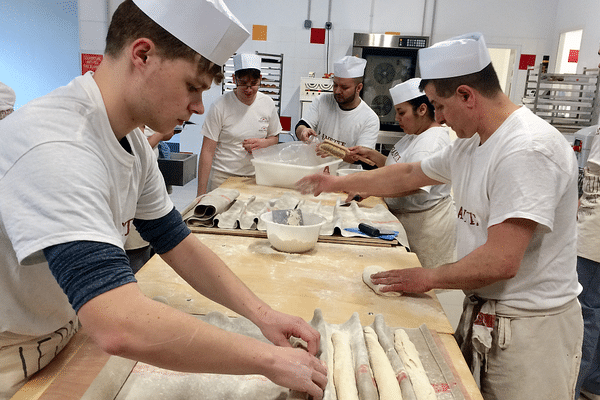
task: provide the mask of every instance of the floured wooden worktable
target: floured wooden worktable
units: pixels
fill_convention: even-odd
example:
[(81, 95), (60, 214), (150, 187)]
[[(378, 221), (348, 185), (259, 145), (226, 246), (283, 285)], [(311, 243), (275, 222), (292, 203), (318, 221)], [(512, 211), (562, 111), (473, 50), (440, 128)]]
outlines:
[[(372, 324), (375, 314), (384, 314), (388, 325), (416, 328), (425, 323), (430, 330), (452, 334), (453, 330), (433, 290), (424, 294), (405, 294), (399, 297), (383, 297), (376, 294), (362, 282), (362, 272), (368, 265), (378, 265), (386, 269), (421, 267), (415, 253), (406, 252), (403, 248), (375, 247), (325, 243), (317, 243), (315, 248), (308, 252), (299, 254), (284, 253), (273, 249), (267, 239), (258, 238), (204, 234), (195, 234), (198, 239), (214, 251), (250, 289), (268, 304), (275, 309), (310, 320), (315, 309), (321, 309), (326, 320), (331, 323), (340, 323), (349, 319), (353, 313), (357, 312), (363, 325)], [(164, 298), (172, 306), (191, 314), (205, 314), (211, 311), (218, 311), (231, 316), (235, 315), (229, 310), (207, 299), (196, 292), (159, 257), (155, 255), (136, 275), (141, 289), (147, 296)]]

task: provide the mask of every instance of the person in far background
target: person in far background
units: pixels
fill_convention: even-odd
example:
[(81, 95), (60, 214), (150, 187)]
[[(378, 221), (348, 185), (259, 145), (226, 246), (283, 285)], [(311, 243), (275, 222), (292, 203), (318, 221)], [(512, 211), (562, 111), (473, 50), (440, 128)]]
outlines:
[(577, 253), (577, 266), (578, 278), (583, 290), (578, 297), (581, 304), (584, 322), (584, 335), (580, 371), (577, 383), (575, 399), (600, 399), (600, 128), (594, 136), (584, 171), (583, 190), (577, 215), (578, 232)]
[[(150, 243), (143, 239), (133, 224), (132, 224), (124, 246), (125, 251), (129, 259), (131, 268), (134, 274), (141, 268), (155, 253)], [(147, 138), (149, 143), (153, 150), (156, 157), (159, 157), (159, 146), (162, 144), (168, 148), (168, 146), (163, 142), (170, 140), (174, 134), (174, 130), (168, 131), (165, 133), (156, 132), (146, 125), (139, 128)], [(171, 185), (165, 185), (169, 194), (173, 191)]]
[[(379, 134), (380, 122), (376, 113), (360, 98), (359, 94), (363, 87), (363, 77), (367, 60), (353, 56), (346, 56), (334, 63), (333, 93), (317, 96), (295, 127), (296, 136), (300, 141), (308, 142), (312, 136), (317, 136), (321, 139), (328, 139), (347, 147), (362, 146), (369, 148), (374, 148)], [(356, 160), (347, 156), (338, 168), (349, 168)]]
[(147, 138), (150, 145), (155, 151), (157, 158), (159, 155), (159, 146), (161, 142), (165, 142), (171, 139), (176, 131), (172, 130), (166, 133), (162, 133), (154, 131), (148, 127), (144, 127), (142, 130)]
[(3, 119), (14, 111), (14, 106), (16, 99), (16, 95), (13, 89), (4, 83), (0, 82), (0, 120)]
[(198, 188), (197, 195), (202, 195), (215, 189), (228, 178), (234, 176), (253, 176), (255, 172), (251, 162), (253, 150), (270, 146), (278, 143), (282, 128), (274, 101), (268, 96), (258, 91), (261, 83), (261, 59), (259, 55), (239, 53), (234, 56), (234, 81), (236, 88), (232, 91), (226, 93), (213, 104), (208, 112), (202, 128), (203, 139), (198, 170)]
[[(401, 197), (384, 198), (389, 209), (400, 221), (406, 231), (410, 249), (417, 255), (422, 266), (426, 268), (432, 268), (455, 261), (456, 233), (456, 215), (452, 197), (450, 184), (442, 184), (422, 187), (412, 194)], [(390, 89), (396, 112), (396, 120), (406, 134), (395, 145), (387, 157), (375, 150), (360, 146), (349, 148), (351, 155), (357, 154), (373, 161), (380, 167), (401, 162), (417, 162), (448, 146), (450, 142), (448, 130), (435, 121), (435, 111), (424, 92), (419, 89), (421, 78), (414, 78), (397, 85)]]

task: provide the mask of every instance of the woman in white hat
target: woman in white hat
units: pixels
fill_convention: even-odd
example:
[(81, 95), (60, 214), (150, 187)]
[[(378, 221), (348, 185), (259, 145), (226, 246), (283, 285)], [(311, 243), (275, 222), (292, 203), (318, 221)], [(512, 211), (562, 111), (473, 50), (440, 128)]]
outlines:
[[(452, 188), (449, 184), (422, 187), (407, 197), (384, 198), (390, 210), (396, 215), (405, 228), (411, 251), (415, 252), (424, 268), (431, 268), (455, 261), (456, 223), (455, 210), (450, 192)], [(361, 155), (374, 161), (378, 167), (403, 162), (418, 162), (450, 144), (448, 130), (435, 121), (434, 109), (423, 92), (419, 90), (420, 78), (413, 78), (389, 89), (395, 105), (397, 121), (406, 134), (395, 145), (387, 157), (375, 150), (360, 146), (351, 147), (351, 155)]]
[(236, 88), (232, 91), (226, 93), (213, 104), (208, 112), (202, 128), (203, 140), (198, 171), (198, 189), (197, 194), (201, 195), (215, 189), (228, 178), (234, 176), (252, 176), (256, 173), (251, 162), (253, 150), (270, 146), (278, 143), (282, 128), (274, 101), (268, 96), (258, 91), (262, 77), (260, 72), (261, 58), (255, 54), (241, 54), (234, 55), (234, 81)]

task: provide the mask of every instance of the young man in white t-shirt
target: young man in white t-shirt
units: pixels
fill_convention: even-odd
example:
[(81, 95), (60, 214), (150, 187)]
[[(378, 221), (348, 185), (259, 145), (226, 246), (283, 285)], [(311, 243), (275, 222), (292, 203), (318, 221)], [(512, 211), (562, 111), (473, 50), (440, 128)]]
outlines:
[[(125, 0), (115, 11), (108, 31), (105, 55), (96, 72), (77, 77), (71, 83), (25, 105), (4, 119), (0, 125), (0, 194), (0, 399), (9, 399), (30, 376), (49, 363), (83, 324), (87, 334), (107, 353), (178, 371), (235, 374), (261, 374), (280, 385), (308, 393), (321, 400), (326, 382), (326, 370), (315, 356), (319, 345), (319, 333), (300, 318), (277, 312), (254, 295), (212, 251), (192, 236), (168, 196), (163, 179), (147, 139), (138, 127), (146, 125), (162, 133), (173, 129), (196, 113), (203, 114), (202, 93), (223, 78), (221, 66), (249, 35), (219, 0)], [(139, 289), (123, 247), (132, 223), (163, 259), (197, 291), (254, 322), (274, 345), (219, 329), (185, 313), (146, 297)], [(309, 351), (290, 348), (289, 336), (301, 337), (308, 342)], [(227, 27), (215, 33), (214, 26)]]
[(572, 149), (561, 133), (526, 108), (515, 105), (501, 90), (483, 38), (480, 34), (468, 34), (420, 50), (421, 86), (435, 108), (437, 122), (449, 124), (459, 138), (445, 149), (417, 163), (395, 164), (371, 171), (340, 177), (314, 175), (300, 180), (298, 186), (304, 193), (338, 192), (359, 193), (363, 195), (394, 196), (425, 186), (451, 182), (457, 211), (457, 262), (430, 269), (419, 268), (395, 270), (372, 275), (373, 283), (387, 285), (383, 290), (420, 293), (435, 289), (462, 289), (467, 296), (456, 337), (485, 399), (529, 400), (573, 399), (580, 358), (583, 332), (581, 308), (577, 300), (581, 288), (577, 280), (576, 255), (577, 163)]
[(251, 162), (253, 150), (268, 147), (278, 143), (282, 128), (275, 103), (269, 96), (259, 92), (262, 77), (261, 72), (261, 57), (255, 54), (240, 53), (234, 56), (234, 82), (236, 86), (234, 90), (226, 93), (215, 101), (208, 112), (202, 128), (203, 140), (198, 169), (198, 186), (197, 195), (201, 195), (215, 189), (228, 178), (234, 176), (252, 176), (256, 173)]

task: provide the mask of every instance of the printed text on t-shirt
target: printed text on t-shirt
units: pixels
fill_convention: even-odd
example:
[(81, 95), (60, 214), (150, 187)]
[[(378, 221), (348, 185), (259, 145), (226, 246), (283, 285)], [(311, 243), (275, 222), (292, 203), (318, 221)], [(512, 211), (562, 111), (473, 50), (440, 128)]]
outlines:
[(457, 214), (458, 219), (463, 221), (469, 224), (470, 225), (479, 226), (478, 219), (477, 221), (477, 216), (473, 213), (468, 211), (462, 207), (459, 208), (458, 215)]

